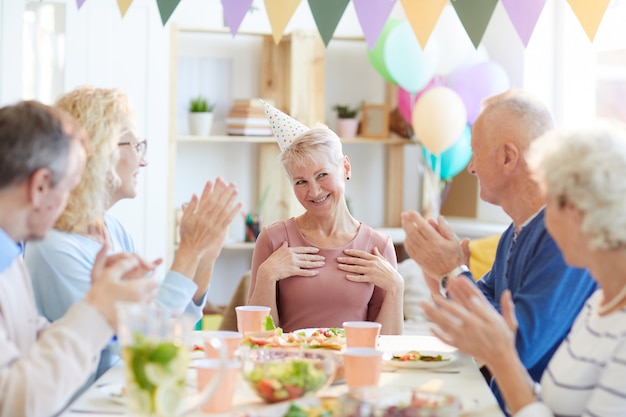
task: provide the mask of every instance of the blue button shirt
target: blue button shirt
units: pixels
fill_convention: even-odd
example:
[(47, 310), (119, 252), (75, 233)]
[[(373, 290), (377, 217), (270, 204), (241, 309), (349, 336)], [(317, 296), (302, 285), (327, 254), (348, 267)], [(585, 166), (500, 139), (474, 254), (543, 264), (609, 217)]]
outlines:
[(17, 257), (21, 255), (23, 251), (23, 247), (21, 243), (17, 243), (6, 234), (3, 229), (0, 228), (0, 272), (4, 271), (7, 268), (12, 264)]

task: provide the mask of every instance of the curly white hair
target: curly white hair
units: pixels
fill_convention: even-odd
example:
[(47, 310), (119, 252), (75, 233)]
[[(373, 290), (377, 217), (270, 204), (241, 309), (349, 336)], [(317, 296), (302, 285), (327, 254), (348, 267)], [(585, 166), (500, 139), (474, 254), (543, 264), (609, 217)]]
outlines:
[(528, 155), (529, 164), (548, 194), (563, 202), (571, 203), (583, 213), (581, 230), (588, 239), (590, 249), (612, 249), (626, 246), (626, 125), (616, 121), (602, 120), (590, 128), (571, 130), (553, 130), (532, 143)]

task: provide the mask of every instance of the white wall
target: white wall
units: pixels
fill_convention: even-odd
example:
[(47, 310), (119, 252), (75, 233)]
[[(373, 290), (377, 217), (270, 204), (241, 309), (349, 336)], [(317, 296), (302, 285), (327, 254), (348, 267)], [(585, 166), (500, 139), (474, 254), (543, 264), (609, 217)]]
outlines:
[(20, 1), (8, 0), (0, 0), (0, 105), (11, 104), (21, 99), (21, 50), (22, 28), (22, 16), (24, 8), (24, 4)]
[(149, 257), (164, 256), (165, 214), (163, 209), (166, 196), (167, 173), (168, 109), (168, 33), (161, 27), (159, 15), (154, 3), (146, 0), (135, 0), (123, 20), (115, 4), (88, 0), (79, 11), (70, 4), (67, 8), (67, 59), (65, 84), (68, 91), (78, 86), (87, 84), (110, 88), (119, 88), (128, 94), (136, 114), (140, 134), (149, 139), (148, 158), (150, 165), (143, 170), (140, 180), (138, 198), (121, 202), (113, 208), (114, 214), (121, 218), (132, 234), (140, 251)]

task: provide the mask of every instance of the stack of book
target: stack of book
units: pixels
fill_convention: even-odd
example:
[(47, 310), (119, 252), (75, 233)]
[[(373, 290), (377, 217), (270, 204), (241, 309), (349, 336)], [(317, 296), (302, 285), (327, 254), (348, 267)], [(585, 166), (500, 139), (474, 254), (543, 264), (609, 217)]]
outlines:
[[(259, 136), (272, 136), (271, 128), (263, 109), (261, 103), (258, 99), (236, 99), (227, 116), (226, 122), (227, 128), (227, 134), (232, 135)], [(266, 101), (271, 104), (271, 100), (264, 100)]]

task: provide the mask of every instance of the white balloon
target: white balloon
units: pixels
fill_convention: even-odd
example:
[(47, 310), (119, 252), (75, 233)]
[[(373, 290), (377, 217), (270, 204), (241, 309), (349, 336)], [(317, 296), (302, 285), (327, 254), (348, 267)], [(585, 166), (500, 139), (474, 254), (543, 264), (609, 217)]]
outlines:
[(464, 103), (459, 95), (449, 87), (434, 87), (423, 93), (416, 103), (412, 115), (412, 124), (417, 138), (431, 153), (438, 155), (453, 145), (463, 132), (467, 122), (467, 115)]
[(439, 60), (439, 65), (436, 72), (439, 75), (445, 76), (463, 65), (470, 55), (476, 51), (459, 18), (452, 5), (446, 4), (429, 40), (429, 44), (435, 38), (438, 42), (442, 53)]
[(435, 40), (430, 40), (423, 51), (408, 22), (404, 22), (394, 27), (387, 36), (383, 53), (385, 66), (391, 76), (397, 83), (401, 87), (414, 94), (426, 86), (435, 75), (440, 56), (439, 43)]

